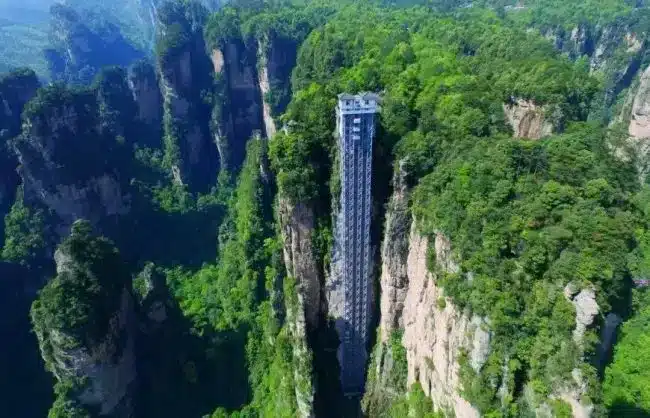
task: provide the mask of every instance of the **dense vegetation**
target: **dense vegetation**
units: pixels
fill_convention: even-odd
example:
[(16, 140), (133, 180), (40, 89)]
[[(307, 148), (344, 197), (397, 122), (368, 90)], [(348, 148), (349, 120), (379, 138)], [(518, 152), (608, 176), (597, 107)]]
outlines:
[(622, 416), (628, 414), (629, 416), (647, 414), (650, 409), (650, 390), (647, 383), (650, 378), (646, 367), (650, 334), (650, 305), (647, 292), (638, 294), (637, 309), (635, 314), (622, 328), (618, 343), (615, 350), (613, 363), (608, 367), (604, 384), (605, 403), (614, 415)]
[[(643, 371), (648, 359), (648, 296), (633, 289), (633, 280), (650, 275), (650, 190), (639, 183), (634, 158), (624, 162), (611, 150), (625, 147), (625, 134), (608, 124), (624, 107), (626, 89), (634, 86), (635, 71), (646, 64), (641, 30), (647, 23), (647, 8), (613, 0), (586, 0), (573, 5), (554, 0), (465, 2), (461, 1), (274, 1), (240, 0), (212, 13), (218, 2), (170, 1), (157, 6), (158, 37), (149, 24), (127, 28), (142, 19), (140, 3), (52, 9), (64, 37), (49, 53), (56, 79), (85, 87), (52, 84), (39, 90), (23, 110), (0, 114), (0, 173), (14, 173), (16, 180), (5, 206), (3, 260), (16, 271), (29, 271), (21, 306), (46, 281), (31, 309), (33, 325), (47, 367), (57, 378), (49, 418), (97, 416), (97, 411), (80, 401), (90, 380), (61, 359), (74, 350), (94, 352), (108, 336), (122, 351), (127, 332), (113, 329), (124, 296), (132, 303), (138, 362), (138, 387), (129, 391), (137, 416), (176, 417), (292, 417), (343, 411), (337, 387), (336, 367), (329, 367), (328, 330), (305, 329), (300, 280), (286, 274), (279, 207), (300, 206), (314, 212), (313, 252), (318, 275), (327, 276), (332, 248), (332, 214), (338, 206), (339, 185), (334, 112), (338, 92), (378, 91), (383, 97), (373, 160), (373, 241), (378, 244), (392, 174), (399, 166), (406, 171), (410, 195), (409, 208), (419, 232), (430, 239), (441, 233), (450, 238), (459, 273), (442, 272), (431, 252), (429, 266), (448, 299), (440, 300), (483, 318), (491, 337), (488, 361), (475, 371), (464, 352), (459, 363), (463, 396), (485, 416), (526, 416), (545, 404), (559, 417), (571, 408), (558, 397), (578, 369), (588, 390), (580, 400), (593, 405), (595, 415), (650, 414), (650, 377)], [(407, 356), (400, 331), (374, 348), (371, 364), (392, 364), (386, 382), (371, 374), (363, 407), (372, 417), (440, 416), (420, 385), (407, 382)], [(610, 366), (602, 367), (597, 326), (575, 339), (576, 309), (569, 297), (583, 289), (593, 289), (601, 314), (616, 313), (625, 319)], [(514, 138), (503, 105), (534, 103), (555, 133), (536, 141)], [(269, 92), (262, 98), (239, 97), (238, 74), (250, 74), (255, 83), (264, 69), (269, 77)], [(246, 118), (267, 103), (279, 132), (268, 141), (255, 134), (258, 122)], [(22, 70), (0, 80), (1, 100), (15, 97), (14, 85), (38, 85), (34, 72)], [(160, 112), (144, 120), (135, 83), (155, 90)], [(127, 211), (101, 212), (107, 182), (125, 198)], [(240, 61), (216, 76), (210, 59), (216, 51), (237, 51)], [(93, 218), (63, 228), (55, 213), (78, 210)], [(127, 65), (151, 48), (157, 68), (144, 60), (127, 70), (105, 64)], [(581, 44), (575, 43), (574, 29), (593, 37)], [(594, 38), (608, 47), (600, 56), (593, 48)], [(18, 186), (16, 153), (20, 157), (23, 186)], [(71, 45), (78, 59), (64, 58)], [(87, 40), (88, 51), (71, 41)], [(618, 28), (611, 33), (597, 28), (609, 25)]]
[[(129, 278), (126, 267), (112, 243), (104, 238), (93, 237), (91, 227), (86, 221), (79, 221), (73, 226), (71, 234), (58, 248), (59, 266), (58, 274), (40, 291), (38, 299), (33, 304), (31, 314), (35, 332), (38, 338), (47, 369), (55, 374), (58, 379), (55, 391), (57, 398), (49, 414), (50, 418), (62, 418), (72, 416), (90, 416), (86, 408), (77, 401), (75, 396), (86, 387), (81, 377), (76, 375), (76, 371), (68, 369), (61, 357), (75, 349), (97, 346), (108, 336), (124, 338), (115, 327), (115, 316), (119, 314)], [(90, 352), (90, 356), (97, 356), (101, 353)]]

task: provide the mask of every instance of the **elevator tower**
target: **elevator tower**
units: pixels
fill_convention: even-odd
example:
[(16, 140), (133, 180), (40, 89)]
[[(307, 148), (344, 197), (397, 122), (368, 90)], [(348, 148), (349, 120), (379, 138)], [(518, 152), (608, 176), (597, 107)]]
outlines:
[(340, 199), (342, 220), (337, 232), (341, 253), (344, 294), (344, 327), (339, 350), (339, 359), (341, 367), (341, 382), (344, 393), (349, 395), (360, 394), (364, 389), (368, 335), (371, 317), (372, 280), (372, 256), (370, 250), (371, 187), (372, 154), (375, 131), (375, 116), (379, 110), (379, 96), (370, 92), (356, 95), (340, 94), (338, 98), (337, 117), (339, 151), (341, 166), (341, 194)]

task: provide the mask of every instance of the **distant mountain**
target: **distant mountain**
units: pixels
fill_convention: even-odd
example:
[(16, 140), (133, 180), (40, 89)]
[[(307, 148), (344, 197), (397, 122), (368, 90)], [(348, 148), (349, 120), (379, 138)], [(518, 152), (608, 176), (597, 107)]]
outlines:
[[(92, 0), (26, 0), (22, 1), (10, 0), (0, 0), (0, 73), (7, 72), (14, 68), (25, 67), (33, 68), (40, 78), (50, 79), (47, 61), (43, 50), (57, 46), (51, 45), (50, 28), (51, 17), (50, 8), (57, 4), (62, 4), (75, 10), (82, 18), (91, 31), (104, 30), (109, 24), (118, 28), (125, 40), (135, 48), (144, 51), (150, 51), (153, 47), (155, 28), (155, 12), (161, 0), (114, 0), (110, 1)], [(204, 5), (213, 11), (221, 5), (223, 0), (203, 0)]]

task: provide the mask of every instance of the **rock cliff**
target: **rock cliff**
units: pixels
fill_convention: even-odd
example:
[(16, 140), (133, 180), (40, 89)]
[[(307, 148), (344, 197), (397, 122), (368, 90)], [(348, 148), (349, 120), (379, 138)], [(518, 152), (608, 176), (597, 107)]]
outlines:
[(229, 156), (229, 165), (234, 170), (238, 170), (244, 160), (246, 143), (256, 132), (263, 134), (264, 130), (263, 105), (257, 71), (257, 42), (251, 39), (246, 43), (241, 38), (231, 38), (224, 43), (221, 51), (224, 64), (222, 68), (225, 79), (226, 99), (229, 106), (228, 112), (224, 114), (224, 126), (231, 127), (228, 140)]
[(76, 219), (87, 219), (100, 228), (112, 223), (120, 215), (127, 214), (131, 206), (128, 190), (128, 179), (120, 175), (120, 169), (128, 162), (127, 149), (112, 136), (103, 134), (100, 128), (103, 120), (94, 91), (72, 91), (60, 86), (51, 86), (40, 91), (37, 96), (28, 106), (24, 114), (23, 132), (14, 144), (19, 160), (25, 199), (29, 203), (43, 206), (57, 217), (57, 232), (60, 237), (66, 234)]
[(314, 330), (318, 325), (321, 311), (321, 289), (320, 274), (314, 252), (313, 242), (314, 226), (314, 216), (313, 211), (308, 205), (303, 203), (294, 204), (285, 199), (280, 197), (279, 206), (279, 220), (282, 230), (284, 260), (288, 276), (293, 277), (297, 282), (298, 296), (304, 311), (307, 327)]
[(140, 145), (149, 145), (158, 148), (162, 146), (161, 142), (163, 111), (163, 105), (161, 92), (159, 86), (159, 81), (153, 65), (146, 61), (140, 61), (129, 68), (128, 79), (128, 84), (137, 107), (137, 119), (143, 126), (142, 133), (139, 137)]
[(603, 95), (596, 105), (592, 106), (591, 117), (608, 121), (611, 116), (608, 110), (618, 99), (619, 94), (629, 87), (639, 71), (645, 52), (647, 33), (639, 20), (627, 17), (619, 19), (613, 23), (607, 24), (581, 23), (575, 25), (570, 31), (562, 27), (547, 28), (541, 31), (544, 36), (551, 41), (556, 48), (566, 54), (570, 59), (575, 60), (582, 57), (586, 57), (591, 72), (599, 74), (603, 78), (605, 85), (605, 90)]
[[(19, 134), (21, 129), (21, 114), (26, 103), (35, 95), (39, 85), (38, 79), (32, 70), (18, 70), (0, 78), (0, 216), (4, 217), (8, 211), (13, 201), (19, 181), (19, 177), (17, 171), (18, 161), (8, 142), (12, 138)], [(0, 234), (4, 235), (4, 222), (0, 227)]]
[(296, 64), (297, 57), (298, 43), (293, 39), (284, 38), (274, 34), (266, 34), (258, 39), (258, 66), (259, 70), (258, 81), (263, 101), (263, 119), (267, 138), (272, 138), (278, 128), (277, 119), (285, 110), (291, 98), (291, 73)]
[(510, 103), (503, 104), (503, 107), (506, 119), (514, 131), (514, 137), (537, 140), (552, 134), (554, 127), (550, 117), (546, 115), (547, 109), (537, 105), (531, 101), (513, 98)]
[[(67, 394), (86, 407), (96, 409), (100, 415), (109, 415), (117, 417), (134, 417), (133, 397), (136, 379), (135, 346), (136, 320), (128, 273), (115, 248), (109, 241), (92, 236), (89, 223), (77, 222), (72, 229), (72, 233), (55, 252), (57, 276), (43, 289), (32, 308), (32, 320), (46, 366), (54, 375), (61, 385), (72, 385), (75, 390)], [(60, 311), (69, 313), (61, 319)]]
[[(459, 360), (463, 352), (468, 352), (471, 366), (476, 370), (480, 369), (488, 358), (490, 335), (481, 319), (458, 309), (449, 299), (445, 298), (443, 290), (436, 285), (436, 277), (429, 272), (426, 261), (429, 243), (427, 239), (418, 235), (414, 225), (411, 231), (407, 264), (407, 272), (409, 283), (403, 315), (404, 327), (403, 345), (406, 349), (408, 366), (408, 385), (419, 381), (425, 394), (431, 397), (436, 407), (445, 410), (451, 410), (458, 417), (478, 417), (480, 413), (461, 396), (462, 387), (459, 377)], [(436, 259), (439, 266), (449, 263), (454, 266), (447, 238), (439, 234), (435, 238)]]
[(409, 246), (409, 233), (411, 225), (411, 218), (408, 203), (409, 196), (406, 181), (406, 172), (402, 163), (393, 179), (394, 191), (388, 206), (384, 238), (381, 251), (381, 259), (382, 263), (380, 281), (381, 292), (380, 307), (380, 334), (382, 343), (386, 343), (392, 334), (396, 331), (404, 328), (403, 317), (404, 304), (408, 288), (407, 261)]
[(201, 29), (205, 15), (193, 14), (188, 5), (176, 3), (165, 3), (158, 14), (160, 22), (160, 37), (157, 56), (164, 107), (164, 133), (165, 161), (175, 182), (179, 184), (187, 184), (192, 191), (206, 191), (215, 181), (219, 168), (219, 162), (216, 145), (213, 140), (210, 125), (212, 109), (209, 98), (212, 94), (213, 80), (213, 68), (206, 49)]
[[(437, 409), (452, 412), (458, 417), (478, 417), (480, 413), (461, 396), (462, 387), (459, 376), (459, 358), (467, 352), (470, 364), (476, 370), (480, 370), (487, 359), (490, 348), (490, 335), (486, 322), (457, 308), (436, 283), (436, 275), (431, 273), (427, 265), (429, 242), (427, 238), (419, 235), (409, 213), (408, 204), (409, 195), (405, 180), (405, 173), (401, 165), (393, 180), (394, 190), (388, 208), (382, 252), (381, 294), (379, 340), (374, 350), (369, 373), (368, 389), (364, 402), (367, 413), (378, 413), (385, 408), (386, 399), (398, 399), (415, 383), (419, 383), (425, 394), (431, 398)], [(441, 234), (437, 234), (433, 242), (437, 269), (440, 273), (458, 271), (449, 240)], [(406, 352), (399, 358), (402, 348)]]

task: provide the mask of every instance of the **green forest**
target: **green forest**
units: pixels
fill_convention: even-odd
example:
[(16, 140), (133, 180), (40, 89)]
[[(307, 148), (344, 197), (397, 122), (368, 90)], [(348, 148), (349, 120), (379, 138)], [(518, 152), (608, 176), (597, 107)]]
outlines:
[[(15, 341), (15, 348), (0, 348), (0, 395), (7, 417), (168, 417), (172, 418), (279, 417), (645, 417), (650, 415), (650, 182), (645, 109), (650, 107), (650, 5), (632, 0), (529, 1), (395, 0), (235, 0), (228, 2), (169, 0), (147, 4), (125, 1), (112, 7), (76, 2), (51, 8), (51, 39), (42, 35), (45, 16), (22, 22), (15, 10), (0, 20), (0, 40), (9, 37), (12, 46), (0, 61), (0, 149), (0, 209), (4, 218), (0, 248), (0, 318), (0, 340)], [(373, 146), (370, 245), (374, 295), (364, 394), (343, 395), (335, 294), (342, 165), (336, 115), (338, 94), (374, 92), (381, 96)], [(455, 325), (478, 318), (489, 341), (477, 366), (475, 334), (455, 335), (450, 324), (444, 342), (432, 340), (429, 358), (413, 347), (406, 315), (413, 308), (413, 236), (427, 241), (425, 281), (440, 295), (421, 315)], [(402, 283), (386, 285), (401, 258)], [(450, 243), (449, 259), (439, 259), (441, 238)], [(440, 351), (450, 359), (449, 370), (437, 371)], [(383, 336), (385, 314), (400, 318)], [(404, 255), (383, 251), (394, 240)], [(33, 54), (12, 47), (27, 42)]]

